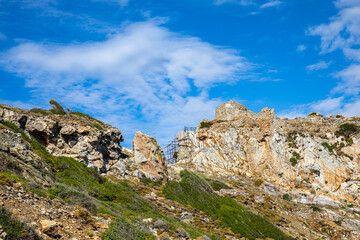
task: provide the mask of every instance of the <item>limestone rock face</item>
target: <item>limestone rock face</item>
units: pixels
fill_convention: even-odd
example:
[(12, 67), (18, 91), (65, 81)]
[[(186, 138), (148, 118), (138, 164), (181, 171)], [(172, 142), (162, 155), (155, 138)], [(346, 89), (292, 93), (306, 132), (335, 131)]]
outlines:
[(215, 117), (216, 120), (230, 120), (235, 119), (242, 116), (252, 116), (256, 114), (252, 112), (247, 108), (241, 104), (233, 101), (231, 101), (223, 104), (216, 108)]
[(31, 146), (25, 141), (22, 139), (21, 134), (14, 133), (10, 130), (5, 128), (0, 125), (0, 171), (8, 170), (13, 171), (37, 184), (42, 186), (46, 186), (53, 182), (55, 177), (52, 172), (51, 168), (41, 161), (40, 157), (31, 150)]
[[(114, 160), (118, 160), (122, 156), (120, 142), (124, 141), (121, 131), (111, 126), (96, 120), (78, 116), (74, 114), (67, 114), (63, 116), (52, 114), (43, 114), (35, 113), (20, 109), (4, 105), (0, 105), (0, 121), (10, 121), (22, 129), (32, 137), (45, 146), (50, 153), (57, 156), (65, 156), (72, 157), (90, 166), (96, 166), (102, 172), (106, 172), (109, 168), (109, 163)], [(98, 129), (100, 125), (101, 130)]]
[(251, 112), (241, 104), (230, 102), (223, 104), (216, 109), (216, 117), (211, 126), (202, 128), (199, 125), (195, 132), (180, 132), (177, 137), (179, 142), (178, 159), (176, 166), (180, 168), (189, 168), (203, 173), (210, 176), (234, 176), (241, 175), (253, 178), (260, 178), (272, 184), (285, 192), (303, 193), (308, 195), (313, 194), (325, 196), (317, 199), (331, 199), (342, 202), (346, 200), (355, 204), (359, 204), (360, 172), (360, 133), (355, 133), (348, 138), (334, 134), (341, 124), (348, 123), (360, 126), (360, 117), (327, 116), (315, 115), (306, 118), (286, 119), (279, 119), (272, 110), (266, 108), (257, 114)]
[(140, 171), (144, 173), (146, 177), (158, 179), (162, 179), (167, 180), (167, 164), (166, 159), (160, 146), (154, 138), (138, 131), (135, 135), (133, 142), (133, 163), (136, 168)]

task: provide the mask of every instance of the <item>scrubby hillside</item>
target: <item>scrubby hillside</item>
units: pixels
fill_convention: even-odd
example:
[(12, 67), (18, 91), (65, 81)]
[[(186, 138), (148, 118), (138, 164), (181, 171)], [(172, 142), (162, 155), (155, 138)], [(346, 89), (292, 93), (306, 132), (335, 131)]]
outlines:
[[(186, 179), (179, 183), (170, 181), (166, 182), (168, 173), (166, 163), (161, 149), (155, 139), (139, 132), (135, 138), (133, 149), (122, 149), (119, 143), (123, 140), (119, 130), (83, 114), (61, 111), (59, 105), (51, 111), (37, 109), (28, 111), (1, 105), (0, 110), (0, 200), (1, 207), (0, 212), (0, 238), (9, 239), (163, 239), (249, 239), (281, 236), (281, 240), (291, 238), (261, 216), (248, 211), (240, 204), (229, 198), (219, 196), (215, 191), (227, 186), (222, 183), (215, 182), (185, 171), (193, 179), (200, 179), (197, 184), (208, 186), (195, 194), (192, 199), (176, 193), (177, 184), (186, 185)], [(193, 203), (204, 196), (208, 196), (207, 202), (213, 202), (210, 209)], [(225, 219), (234, 210), (238, 215), (234, 218)], [(218, 205), (228, 209), (215, 212)], [(189, 187), (184, 194), (194, 193)]]

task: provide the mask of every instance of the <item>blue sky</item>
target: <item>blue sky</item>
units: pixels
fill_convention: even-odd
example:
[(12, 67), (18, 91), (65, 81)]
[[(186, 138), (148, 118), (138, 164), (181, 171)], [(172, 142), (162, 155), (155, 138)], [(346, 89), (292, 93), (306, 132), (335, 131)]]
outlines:
[(273, 108), (280, 117), (304, 116), (313, 111), (329, 114), (360, 115), (360, 0), (190, 0), (91, 0), (87, 1), (73, 0), (14, 0), (10, 1), (0, 0), (0, 102), (28, 109), (35, 107), (49, 108), (48, 100), (53, 98), (69, 108), (87, 113), (119, 128), (125, 136), (124, 146), (130, 146), (135, 132), (139, 130), (157, 138), (163, 145), (185, 126), (195, 126), (204, 118), (213, 119), (214, 109), (223, 102), (231, 100), (238, 101), (256, 113), (265, 107)]

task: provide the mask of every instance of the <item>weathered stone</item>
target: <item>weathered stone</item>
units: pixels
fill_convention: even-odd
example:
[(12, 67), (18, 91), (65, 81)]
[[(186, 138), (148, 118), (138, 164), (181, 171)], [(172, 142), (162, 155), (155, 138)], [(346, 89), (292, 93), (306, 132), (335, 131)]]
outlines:
[(154, 138), (148, 135), (144, 134), (140, 132), (136, 132), (133, 142), (133, 150), (134, 158), (133, 156), (134, 165), (137, 169), (144, 173), (145, 176), (154, 179), (162, 179), (167, 180), (167, 164), (166, 159), (160, 146)]
[(189, 234), (183, 229), (176, 229), (175, 234), (176, 237), (183, 238), (189, 238)]
[(0, 118), (4, 121), (9, 121), (22, 128), (32, 137), (45, 146), (50, 153), (56, 156), (65, 156), (72, 157), (91, 166), (96, 166), (103, 172), (107, 171), (109, 167), (109, 162), (113, 160), (118, 160), (121, 156), (121, 148), (120, 144), (123, 140), (122, 133), (117, 129), (103, 123), (101, 132), (96, 126), (100, 124), (95, 120), (81, 117), (71, 114), (67, 114), (64, 116), (53, 114), (38, 114), (4, 105), (0, 105)]
[[(358, 190), (360, 186), (360, 133), (351, 136), (351, 144), (343, 137), (337, 137), (335, 133), (341, 124), (348, 123), (360, 125), (360, 117), (321, 117), (321, 116), (291, 119), (278, 119), (273, 109), (265, 108), (257, 114), (250, 111), (245, 107), (232, 101), (223, 104), (216, 109), (216, 117), (209, 128), (199, 128), (194, 132), (180, 132), (177, 137), (181, 144), (178, 150), (178, 161), (172, 169), (192, 169), (210, 176), (226, 176), (230, 177), (242, 175), (253, 178), (260, 178), (268, 183), (264, 185), (264, 191), (275, 196), (288, 192), (294, 194), (316, 192), (318, 197), (313, 200), (322, 204), (337, 204), (319, 196), (329, 197), (335, 202), (343, 199), (359, 204), (360, 194)], [(338, 146), (330, 151), (327, 146)], [(303, 199), (299, 199), (300, 203), (307, 200)]]
[(42, 227), (42, 232), (52, 237), (57, 236), (58, 226), (58, 225), (55, 221), (47, 220), (41, 220), (40, 223)]
[(167, 231), (169, 227), (168, 226), (165, 222), (161, 220), (158, 220), (154, 222), (154, 227), (162, 230)]

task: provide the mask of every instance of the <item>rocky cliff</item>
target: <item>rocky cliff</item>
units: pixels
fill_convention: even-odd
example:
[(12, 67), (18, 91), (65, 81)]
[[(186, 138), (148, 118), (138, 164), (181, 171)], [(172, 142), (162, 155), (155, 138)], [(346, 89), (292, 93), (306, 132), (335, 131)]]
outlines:
[(178, 136), (179, 146), (177, 167), (193, 169), (209, 176), (243, 176), (261, 179), (278, 187), (282, 193), (291, 192), (298, 201), (304, 203), (321, 203), (338, 205), (345, 202), (350, 203), (350, 206), (359, 206), (360, 170), (360, 117), (344, 117), (340, 115), (323, 117), (321, 114), (311, 113), (307, 118), (281, 119), (276, 116), (273, 109), (265, 108), (257, 114), (238, 103), (232, 101), (223, 104), (216, 109), (216, 116), (214, 120), (201, 122), (195, 132), (180, 132)]
[(4, 105), (0, 105), (0, 122), (7, 121), (16, 125), (44, 146), (52, 154), (56, 156), (67, 156), (72, 157), (89, 166), (96, 166), (102, 173), (108, 170), (108, 163), (113, 160), (118, 160), (121, 155), (121, 148), (120, 144), (123, 140), (122, 132), (117, 129), (85, 115), (78, 115), (74, 113), (63, 115), (52, 114), (44, 111), (39, 113), (24, 110)]

